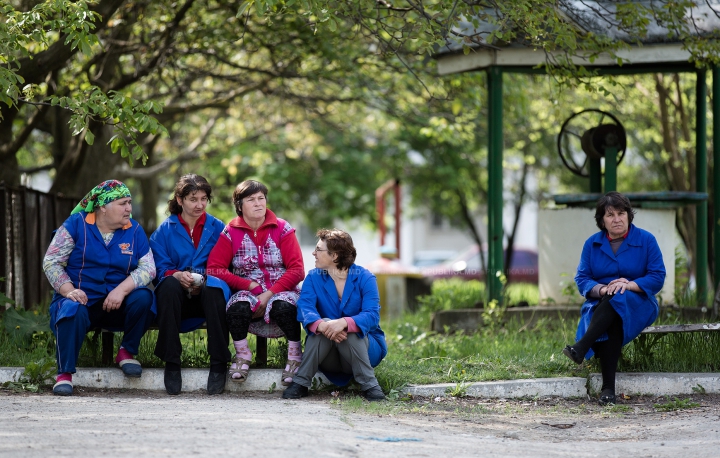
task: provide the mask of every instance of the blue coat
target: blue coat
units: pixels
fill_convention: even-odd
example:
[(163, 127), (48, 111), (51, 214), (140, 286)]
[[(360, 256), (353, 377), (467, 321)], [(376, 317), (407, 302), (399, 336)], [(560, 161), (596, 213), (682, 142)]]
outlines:
[[(169, 216), (156, 230), (150, 237), (150, 244), (156, 264), (156, 276), (153, 282), (156, 286), (166, 278), (165, 273), (170, 270), (177, 270), (182, 271), (189, 269), (193, 272), (206, 276), (206, 285), (210, 287), (222, 288), (226, 293), (226, 300), (229, 292), (227, 285), (219, 279), (205, 274), (209, 254), (216, 243), (225, 225), (224, 223), (207, 212), (206, 219), (200, 241), (196, 249), (194, 243), (176, 215)], [(181, 327), (181, 332), (186, 332), (197, 328), (204, 322), (204, 318), (183, 320)]]
[[(131, 219), (129, 228), (116, 230), (110, 243), (106, 245), (96, 225), (85, 222), (86, 212), (79, 212), (69, 217), (63, 224), (73, 239), (75, 246), (69, 257), (65, 270), (76, 287), (83, 290), (88, 298), (88, 305), (92, 305), (105, 298), (108, 294), (128, 277), (130, 273), (137, 268), (140, 259), (148, 253), (150, 248), (144, 231), (137, 221)], [(55, 323), (63, 318), (75, 316), (79, 304), (55, 292), (50, 306), (51, 328), (55, 329)]]
[[(599, 298), (590, 298), (589, 294), (596, 284), (607, 284), (612, 280), (623, 277), (636, 283), (643, 292), (638, 293), (630, 291), (614, 295), (610, 302), (622, 319), (624, 336), (623, 345), (627, 344), (640, 334), (643, 329), (653, 323), (657, 317), (659, 310), (655, 296), (663, 288), (666, 272), (661, 252), (654, 236), (648, 232), (631, 224), (628, 236), (620, 246), (615, 255), (604, 231), (596, 233), (585, 242), (575, 280), (581, 294), (587, 299), (581, 310), (581, 316), (576, 336), (578, 340), (584, 335), (588, 327)], [(604, 334), (597, 341), (606, 340), (608, 335)], [(593, 353), (591, 349), (585, 357), (589, 359)]]
[[(309, 272), (303, 283), (301, 293), (297, 303), (297, 317), (308, 333), (308, 326), (323, 318), (336, 319), (344, 317), (349, 317), (353, 319), (360, 330), (358, 335), (363, 338), (367, 335), (369, 344), (368, 350), (370, 362), (373, 367), (377, 366), (387, 354), (387, 347), (384, 333), (380, 327), (380, 314), (379, 293), (375, 276), (366, 269), (354, 264), (348, 269), (348, 276), (342, 296), (342, 302), (338, 298), (337, 292), (333, 279), (324, 270), (314, 269)], [(334, 383), (338, 385), (346, 385), (350, 377), (338, 374), (325, 374)]]
[(182, 271), (189, 268), (193, 272), (205, 275), (208, 257), (210, 252), (217, 241), (225, 225), (224, 223), (207, 212), (206, 219), (200, 241), (197, 248), (176, 215), (172, 215), (163, 222), (150, 237), (150, 244), (155, 260), (157, 275), (154, 281), (156, 285), (165, 278), (165, 273), (169, 270), (178, 270)]

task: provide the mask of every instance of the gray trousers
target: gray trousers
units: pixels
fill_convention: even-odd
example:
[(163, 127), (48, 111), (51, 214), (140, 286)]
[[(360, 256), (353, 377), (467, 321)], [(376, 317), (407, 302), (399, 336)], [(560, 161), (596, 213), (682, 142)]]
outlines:
[(302, 362), (297, 373), (293, 378), (294, 382), (306, 387), (310, 387), (314, 376), (318, 371), (351, 374), (363, 391), (379, 385), (369, 360), (368, 349), (368, 337), (361, 338), (355, 333), (348, 333), (347, 339), (339, 343), (334, 342), (322, 335), (310, 334), (307, 338)]

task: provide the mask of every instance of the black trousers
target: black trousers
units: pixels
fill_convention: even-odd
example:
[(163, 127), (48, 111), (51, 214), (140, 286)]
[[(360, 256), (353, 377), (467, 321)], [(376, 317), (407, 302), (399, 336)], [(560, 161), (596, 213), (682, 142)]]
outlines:
[(167, 363), (181, 364), (182, 345), (179, 338), (181, 322), (185, 318), (200, 317), (205, 318), (207, 326), (207, 349), (210, 356), (211, 366), (227, 365), (231, 358), (229, 348), (229, 334), (225, 311), (226, 303), (222, 289), (203, 286), (199, 295), (188, 298), (187, 292), (175, 277), (166, 277), (155, 290), (157, 301), (157, 325), (159, 329), (157, 342), (154, 354)]
[[(618, 362), (621, 355), (624, 336), (622, 319), (612, 306), (610, 302), (612, 296), (604, 296), (596, 307), (585, 335), (573, 347), (584, 356), (588, 348), (592, 348), (600, 362), (603, 379), (602, 390), (611, 390), (614, 394), (615, 388), (615, 380)], [(600, 342), (596, 341), (603, 333), (607, 333), (608, 339)]]
[[(301, 329), (300, 324), (297, 320), (297, 307), (285, 301), (275, 300), (273, 304), (272, 308), (269, 314), (271, 320), (275, 322), (285, 335), (288, 341), (300, 341), (301, 337)], [(233, 341), (244, 340), (247, 336), (251, 321), (258, 321), (263, 319), (263, 317), (253, 319), (250, 303), (246, 301), (242, 301), (232, 304), (227, 311), (227, 316), (229, 328)]]

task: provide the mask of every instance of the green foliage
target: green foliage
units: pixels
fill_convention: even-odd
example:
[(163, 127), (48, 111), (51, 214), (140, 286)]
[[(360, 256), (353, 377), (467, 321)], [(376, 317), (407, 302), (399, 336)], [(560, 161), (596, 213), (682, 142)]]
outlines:
[(423, 296), (417, 298), (423, 313), (445, 310), (472, 308), (477, 308), (486, 297), (485, 284), (476, 280), (465, 281), (457, 278), (446, 279), (448, 280), (443, 279), (434, 281), (431, 287), (431, 295)]
[(53, 383), (56, 370), (56, 361), (52, 358), (47, 357), (37, 361), (28, 363), (25, 367), (23, 373), (17, 381), (8, 381), (1, 384), (5, 388), (17, 392), (27, 391), (37, 393), (41, 392), (43, 387)]
[(505, 285), (503, 293), (504, 297), (504, 303), (510, 306), (524, 305), (535, 306), (539, 304), (539, 290), (538, 285), (525, 283), (510, 283)]
[[(85, 141), (92, 146), (95, 136), (89, 129), (91, 120), (112, 124), (118, 133), (118, 139), (112, 147), (112, 152), (119, 152), (129, 159), (146, 159), (146, 155), (136, 140), (137, 135), (146, 131), (156, 134), (168, 133), (155, 118), (149, 115), (151, 109), (158, 113), (161, 107), (153, 101), (143, 103), (128, 96), (92, 85), (87, 85), (71, 96), (62, 96), (51, 94), (46, 86), (33, 81), (20, 88), (25, 83), (23, 63), (27, 64), (41, 53), (58, 48), (61, 44), (69, 47), (72, 55), (79, 51), (82, 56), (91, 57), (100, 43), (95, 33), (97, 21), (103, 18), (93, 9), (95, 2), (59, 0), (50, 2), (39, 2), (28, 11), (17, 10), (7, 3), (0, 3), (3, 18), (0, 27), (0, 102), (10, 107), (17, 107), (20, 102), (40, 106), (48, 104), (64, 108), (71, 113), (70, 124), (72, 135), (84, 134)], [(32, 75), (37, 80), (44, 80), (43, 76)], [(3, 118), (4, 109), (0, 114), (0, 123)]]
[(462, 398), (467, 396), (467, 391), (470, 384), (462, 383), (458, 383), (453, 387), (448, 387), (445, 392), (449, 396), (457, 398)]
[(401, 385), (390, 389), (387, 395), (388, 400), (393, 401), (408, 400), (409, 396), (401, 394), (406, 387), (406, 383)]
[[(7, 304), (12, 305), (14, 304), (14, 300), (11, 299), (1, 292), (0, 293), (0, 307), (1, 307)], [(6, 282), (4, 277), (0, 277), (0, 283)]]
[(606, 412), (613, 413), (629, 413), (633, 410), (630, 406), (618, 404), (610, 404), (605, 406), (603, 410)]
[[(695, 332), (691, 333), (676, 333), (653, 335), (641, 335), (623, 348), (623, 354), (618, 367), (618, 371), (639, 372), (714, 372), (720, 370), (720, 355), (713, 349), (720, 345), (720, 335), (716, 332)], [(658, 323), (664, 323), (660, 319)]]
[(681, 307), (695, 306), (697, 302), (696, 292), (690, 288), (690, 266), (683, 246), (677, 246), (675, 249), (675, 257), (674, 261), (675, 273), (674, 298), (675, 304)]
[(48, 340), (53, 340), (52, 335), (49, 329), (49, 316), (41, 313), (36, 310), (34, 311), (11, 308), (5, 311), (3, 318), (5, 331), (10, 337), (14, 345), (25, 347), (35, 346), (48, 347)]
[[(486, 283), (475, 280), (467, 281), (457, 278), (435, 280), (431, 286), (431, 294), (419, 297), (418, 301), (423, 313), (439, 311), (482, 307), (486, 296)], [(539, 291), (537, 285), (520, 283), (507, 284), (504, 290), (504, 303), (509, 306), (526, 305), (538, 305), (539, 299)], [(497, 304), (488, 308), (497, 309)]]
[(673, 400), (669, 400), (664, 403), (659, 403), (653, 404), (654, 408), (659, 411), (666, 412), (689, 409), (695, 408), (700, 406), (700, 404), (689, 399), (678, 399), (676, 396)]
[(575, 320), (570, 321), (544, 320), (531, 330), (524, 329), (524, 323), (510, 322), (492, 329), (484, 328), (474, 334), (456, 333), (450, 335), (438, 334), (425, 330), (430, 319), (428, 313), (407, 314), (392, 326), (384, 326), (390, 350), (387, 357), (376, 369), (376, 375), (386, 392), (405, 384), (464, 383), (483, 381), (541, 377), (576, 376), (579, 369), (567, 362), (561, 353), (561, 349), (575, 337)]
[(705, 389), (702, 385), (698, 384), (696, 386), (692, 387), (692, 391), (695, 393), (700, 394), (706, 394), (706, 390)]

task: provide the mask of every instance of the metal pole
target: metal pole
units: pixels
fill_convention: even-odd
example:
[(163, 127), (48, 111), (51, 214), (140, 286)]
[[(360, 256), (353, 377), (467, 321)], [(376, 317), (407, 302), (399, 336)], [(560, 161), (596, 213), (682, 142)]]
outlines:
[(488, 194), (489, 198), (488, 209), (489, 225), (488, 229), (489, 251), (488, 273), (486, 278), (488, 297), (488, 302), (496, 300), (498, 304), (502, 302), (502, 284), (499, 276), (503, 271), (503, 229), (502, 225), (503, 209), (503, 187), (502, 183), (503, 173), (502, 163), (503, 159), (503, 117), (502, 70), (497, 67), (489, 67), (488, 72), (489, 114), (488, 125), (489, 142), (488, 153)]
[(605, 148), (605, 183), (604, 192), (606, 193), (617, 190), (617, 148), (611, 147)]
[(395, 237), (396, 255), (396, 259), (400, 259), (401, 251), (401, 195), (400, 180), (395, 180), (394, 190), (395, 210)]
[(602, 193), (602, 176), (601, 163), (600, 159), (588, 158), (589, 187), (589, 193)]
[[(696, 93), (696, 104), (697, 108), (696, 121), (696, 192), (707, 192), (707, 112), (707, 93), (706, 70), (699, 70), (697, 74)], [(708, 201), (702, 201), (697, 204), (696, 233), (697, 240), (696, 247), (696, 277), (698, 306), (703, 307), (707, 305), (708, 287), (707, 283), (708, 261)]]
[[(713, 84), (712, 89), (713, 98), (712, 102), (713, 124), (712, 128), (713, 150), (713, 186), (712, 193), (714, 213), (713, 236), (714, 234), (714, 274), (715, 298), (719, 292), (717, 287), (720, 282), (720, 175), (720, 68), (717, 64), (712, 66), (712, 80)], [(719, 312), (718, 307), (718, 301), (713, 301), (713, 317), (717, 318)]]

